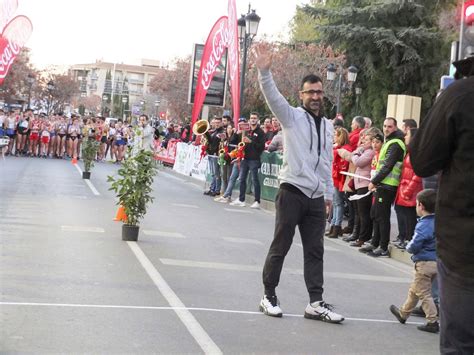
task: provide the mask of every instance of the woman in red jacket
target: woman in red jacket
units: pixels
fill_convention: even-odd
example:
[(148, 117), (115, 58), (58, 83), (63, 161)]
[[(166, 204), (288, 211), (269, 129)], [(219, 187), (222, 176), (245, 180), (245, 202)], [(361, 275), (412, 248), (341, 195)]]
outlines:
[[(395, 201), (395, 209), (398, 221), (399, 235), (399, 242), (394, 245), (400, 249), (404, 249), (408, 242), (412, 238), (417, 221), (416, 208), (416, 196), (423, 188), (422, 179), (415, 174), (411, 163), (409, 153), (407, 153), (404, 159), (401, 177)], [(406, 133), (405, 140), (407, 147), (417, 130), (416, 128), (412, 128)]]
[(334, 156), (332, 168), (332, 176), (334, 185), (333, 208), (333, 217), (331, 223), (331, 227), (328, 236), (330, 238), (337, 238), (338, 236), (342, 236), (342, 230), (341, 226), (343, 217), (344, 207), (343, 201), (344, 197), (344, 193), (343, 188), (346, 176), (340, 173), (348, 171), (349, 163), (338, 154), (337, 150), (341, 148), (351, 152), (352, 148), (349, 141), (349, 132), (344, 128), (340, 127), (335, 130), (334, 138), (335, 142), (333, 151)]

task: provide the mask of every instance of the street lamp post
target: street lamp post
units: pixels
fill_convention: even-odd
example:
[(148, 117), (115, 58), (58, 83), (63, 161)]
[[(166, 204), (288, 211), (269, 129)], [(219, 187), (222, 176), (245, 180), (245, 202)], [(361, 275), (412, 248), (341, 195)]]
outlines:
[(105, 116), (106, 112), (106, 103), (108, 98), (107, 94), (103, 94), (102, 99), (102, 116), (106, 117)]
[(49, 116), (52, 106), (53, 92), (55, 88), (55, 85), (53, 81), (51, 80), (47, 83), (47, 87), (49, 94), (49, 100), (47, 113)]
[(124, 106), (127, 104), (128, 101), (128, 98), (125, 96), (123, 96), (122, 99), (122, 117), (125, 122)]
[[(338, 74), (337, 95), (337, 105), (336, 103), (337, 110), (336, 114), (340, 113), (340, 105), (341, 93), (343, 85), (343, 82), (342, 82), (344, 70), (341, 64), (339, 64), (338, 68), (332, 63), (327, 66), (327, 80), (333, 82), (336, 78), (336, 73)], [(351, 64), (347, 70), (347, 83), (351, 86), (356, 80), (358, 71), (358, 68)]]
[(251, 45), (253, 39), (257, 33), (259, 23), (261, 18), (256, 14), (255, 10), (251, 10), (249, 5), (248, 11), (246, 15), (242, 15), (238, 22), (238, 29), (240, 44), (243, 49), (243, 53), (241, 73), (240, 94), (240, 111), (242, 112), (243, 107), (244, 103), (244, 98), (245, 76), (247, 64), (247, 52)]
[(31, 95), (32, 87), (35, 81), (35, 77), (31, 74), (28, 74), (27, 79), (29, 85), (28, 96), (28, 103), (27, 108), (30, 109), (31, 107)]
[(355, 88), (356, 100), (356, 104), (357, 112), (359, 115), (359, 100), (360, 96), (362, 93), (362, 88), (358, 86), (356, 86)]

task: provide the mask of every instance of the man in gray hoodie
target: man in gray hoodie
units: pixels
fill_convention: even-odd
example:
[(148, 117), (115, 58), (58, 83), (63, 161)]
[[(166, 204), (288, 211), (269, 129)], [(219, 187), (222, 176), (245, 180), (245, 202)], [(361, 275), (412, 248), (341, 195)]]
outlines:
[(304, 277), (309, 296), (309, 301), (304, 314), (305, 318), (315, 319), (338, 324), (344, 320), (342, 316), (332, 311), (332, 307), (323, 301), (323, 265), (324, 243), (323, 238), (326, 220), (326, 212), (331, 208), (333, 191), (331, 172), (333, 154), (332, 150), (333, 134), (333, 127), (330, 121), (322, 115), (323, 94), (322, 79), (315, 75), (309, 75), (303, 78), (300, 90), (301, 107), (292, 107), (277, 89), (270, 71), (272, 56), (265, 49), (256, 50), (256, 63), (259, 73), (259, 83), (268, 105), (281, 124), (285, 145), (283, 156), (283, 165), (279, 176), (280, 188), (275, 201), (276, 215), (274, 237), (265, 262), (263, 273), (264, 295), (258, 308), (268, 316), (281, 317), (282, 313), (275, 291), (279, 281), (284, 259), (291, 246), (296, 226), (299, 226), (304, 254)]

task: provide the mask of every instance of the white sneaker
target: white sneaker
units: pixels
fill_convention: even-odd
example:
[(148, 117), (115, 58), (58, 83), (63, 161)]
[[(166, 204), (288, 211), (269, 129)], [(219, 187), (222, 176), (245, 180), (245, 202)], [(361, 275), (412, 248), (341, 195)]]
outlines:
[(260, 203), (256, 201), (249, 207), (255, 209), (259, 209), (260, 207)]
[(238, 198), (237, 199), (231, 202), (230, 203), (231, 206), (245, 207), (246, 206), (245, 202), (240, 201)]
[(216, 202), (222, 203), (226, 203), (230, 202), (230, 198), (222, 197), (224, 196), (221, 196), (217, 197), (213, 200)]
[(282, 311), (279, 305), (279, 302), (276, 296), (266, 297), (268, 296), (264, 295), (259, 305), (259, 310), (265, 314), (266, 315), (276, 317), (282, 317)]
[(334, 323), (340, 323), (344, 321), (344, 317), (332, 311), (333, 309), (332, 305), (326, 304), (323, 300), (318, 302), (313, 302), (312, 304), (308, 304), (305, 310), (304, 317), (310, 319), (320, 320), (325, 322)]

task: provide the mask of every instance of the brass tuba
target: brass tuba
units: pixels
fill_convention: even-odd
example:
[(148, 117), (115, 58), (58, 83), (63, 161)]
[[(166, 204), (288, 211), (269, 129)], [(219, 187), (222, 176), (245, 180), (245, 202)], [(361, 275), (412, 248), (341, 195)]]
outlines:
[(194, 123), (192, 131), (197, 136), (203, 136), (201, 139), (201, 144), (203, 145), (207, 145), (209, 138), (208, 132), (210, 128), (209, 122), (205, 119), (201, 119)]
[(202, 119), (195, 122), (195, 124), (193, 126), (193, 133), (198, 136), (204, 134), (209, 130), (210, 126), (208, 121), (204, 119)]

